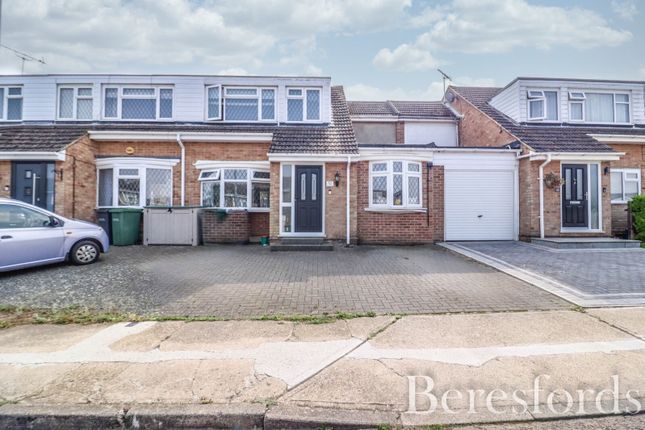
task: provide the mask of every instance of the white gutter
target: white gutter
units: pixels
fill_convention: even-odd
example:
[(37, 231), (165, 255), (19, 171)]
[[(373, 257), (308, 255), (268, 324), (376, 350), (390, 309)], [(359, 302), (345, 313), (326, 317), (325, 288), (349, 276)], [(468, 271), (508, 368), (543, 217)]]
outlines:
[(619, 152), (587, 152), (583, 153), (571, 152), (550, 152), (546, 153), (534, 153), (529, 160), (533, 161), (540, 160), (545, 160), (550, 157), (551, 160), (566, 161), (592, 160), (595, 161), (615, 161), (619, 160), (621, 156), (625, 155), (625, 153)]
[(180, 133), (176, 133), (176, 143), (180, 146), (181, 150), (181, 179), (180, 194), (181, 206), (185, 206), (185, 170), (186, 172), (185, 163), (185, 146), (182, 141)]
[[(183, 142), (193, 141), (202, 142), (246, 142), (250, 143), (265, 142), (271, 142), (273, 138), (273, 133), (230, 132), (181, 132)], [(134, 141), (174, 141), (178, 132), (134, 131), (112, 130), (90, 130), (89, 135), (92, 140), (103, 141), (127, 140)]]
[(349, 246), (351, 241), (350, 226), (350, 170), (351, 156), (348, 154), (347, 158), (346, 189), (346, 245)]
[(43, 160), (64, 161), (66, 157), (65, 151), (57, 152), (31, 151), (8, 151), (6, 152), (0, 152), (0, 160)]
[(551, 162), (551, 154), (547, 154), (546, 161), (539, 166), (539, 192), (540, 214), (540, 238), (543, 239), (545, 238), (544, 207), (544, 167)]
[(641, 144), (645, 143), (645, 135), (628, 135), (606, 134), (589, 134), (589, 136), (601, 142), (606, 143), (636, 144)]

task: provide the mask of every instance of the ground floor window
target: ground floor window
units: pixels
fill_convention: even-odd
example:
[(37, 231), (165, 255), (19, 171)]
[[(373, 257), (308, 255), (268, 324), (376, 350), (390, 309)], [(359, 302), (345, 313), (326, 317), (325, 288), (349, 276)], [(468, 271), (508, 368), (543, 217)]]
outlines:
[(640, 195), (641, 185), (641, 173), (640, 169), (611, 169), (611, 199), (612, 203), (621, 204), (627, 203), (635, 196)]
[(268, 169), (264, 169), (240, 167), (225, 168), (202, 170), (199, 178), (201, 185), (201, 204), (208, 207), (229, 208), (265, 209), (270, 208), (270, 175)]
[(172, 206), (172, 167), (178, 160), (135, 159), (129, 158), (127, 159), (102, 159), (97, 162), (97, 207), (118, 207)]
[(369, 190), (369, 203), (370, 207), (379, 208), (417, 208), (421, 207), (422, 186), (422, 174), (421, 163), (401, 160), (394, 160), (392, 161), (375, 161), (370, 163)]

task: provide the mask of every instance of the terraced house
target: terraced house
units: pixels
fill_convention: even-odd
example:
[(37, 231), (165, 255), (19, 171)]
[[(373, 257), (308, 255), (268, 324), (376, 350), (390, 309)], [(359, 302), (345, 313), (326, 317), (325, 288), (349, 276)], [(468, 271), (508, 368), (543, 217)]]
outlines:
[(441, 102), (346, 102), (342, 86), (333, 86), (329, 77), (133, 75), (35, 75), (0, 76), (0, 194), (26, 201), (70, 217), (95, 220), (97, 209), (116, 207), (200, 207), (203, 242), (243, 242), (267, 235), (274, 241), (298, 238), (365, 243), (421, 243), (448, 240), (511, 240), (541, 236), (608, 235), (625, 229), (625, 203), (641, 189), (645, 118), (642, 82), (575, 81), (519, 78), (505, 88), (449, 88)]

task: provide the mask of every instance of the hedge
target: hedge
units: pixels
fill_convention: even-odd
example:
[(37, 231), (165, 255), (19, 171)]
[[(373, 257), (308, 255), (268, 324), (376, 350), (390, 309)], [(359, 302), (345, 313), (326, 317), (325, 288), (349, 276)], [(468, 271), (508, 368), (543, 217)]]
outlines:
[(633, 214), (633, 224), (636, 231), (636, 239), (643, 241), (645, 241), (645, 195), (640, 195), (634, 197), (631, 201), (630, 207)]

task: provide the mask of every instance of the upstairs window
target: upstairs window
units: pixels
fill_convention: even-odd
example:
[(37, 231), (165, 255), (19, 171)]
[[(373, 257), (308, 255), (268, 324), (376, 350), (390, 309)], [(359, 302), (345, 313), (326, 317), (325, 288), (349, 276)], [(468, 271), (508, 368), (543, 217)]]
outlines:
[(103, 115), (105, 119), (136, 120), (168, 120), (173, 118), (173, 89), (161, 87), (141, 87), (137, 86), (115, 87), (111, 86), (104, 89), (104, 98)]
[(528, 120), (535, 120), (558, 121), (558, 91), (529, 90), (527, 93), (528, 101)]
[(60, 86), (58, 96), (58, 119), (63, 120), (91, 120), (93, 117), (93, 93), (91, 87), (79, 86)]
[(596, 92), (570, 92), (570, 105), (571, 107), (570, 120), (575, 121), (583, 121), (591, 123), (618, 123), (627, 124), (631, 123), (631, 110), (630, 95), (626, 93)]
[[(275, 88), (238, 87), (224, 87), (224, 121), (245, 122), (276, 121), (275, 108)], [(209, 119), (218, 119), (219, 109), (218, 90), (216, 93), (215, 87), (209, 87), (208, 90), (209, 103), (208, 110)]]
[(23, 98), (22, 91), (22, 87), (13, 87), (10, 86), (6, 87), (0, 87), (0, 120), (11, 121), (18, 121), (22, 120)]
[(398, 160), (394, 161), (386, 161), (372, 162), (370, 165), (370, 207), (377, 208), (391, 208), (395, 209), (414, 208), (421, 208), (422, 184), (422, 174), (421, 163)]
[(321, 89), (303, 88), (287, 88), (287, 121), (292, 122), (306, 122), (308, 121), (317, 122), (321, 120)]

